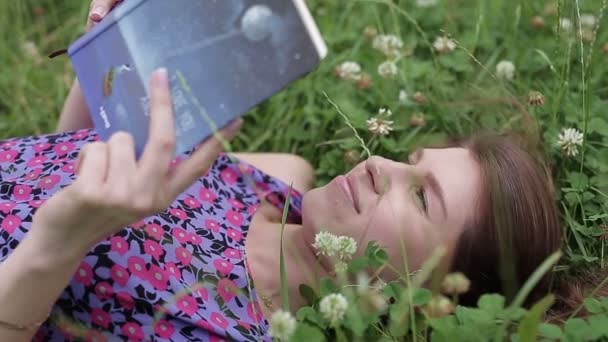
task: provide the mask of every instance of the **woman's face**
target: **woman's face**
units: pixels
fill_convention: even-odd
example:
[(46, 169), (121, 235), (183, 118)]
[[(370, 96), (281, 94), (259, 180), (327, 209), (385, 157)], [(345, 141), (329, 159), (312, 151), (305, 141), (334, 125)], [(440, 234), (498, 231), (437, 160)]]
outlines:
[(438, 245), (445, 245), (449, 255), (467, 220), (473, 217), (477, 203), (478, 191), (481, 183), (479, 165), (467, 149), (461, 148), (421, 149), (411, 155), (407, 164), (374, 156), (359, 164), (345, 175), (337, 177), (323, 187), (314, 189), (305, 194), (303, 201), (303, 225), (307, 239), (313, 240), (316, 232), (327, 231), (337, 235), (352, 236), (359, 244), (359, 254), (363, 252), (369, 241), (375, 240), (388, 251), (390, 262), (400, 274), (404, 274), (404, 254), (410, 271), (417, 270)]

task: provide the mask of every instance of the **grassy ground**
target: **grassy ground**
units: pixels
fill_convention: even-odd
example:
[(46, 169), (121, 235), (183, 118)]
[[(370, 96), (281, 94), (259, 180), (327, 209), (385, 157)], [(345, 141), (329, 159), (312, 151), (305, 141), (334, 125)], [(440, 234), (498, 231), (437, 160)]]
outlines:
[[(319, 183), (351, 166), (362, 150), (358, 140), (323, 92), (342, 110), (372, 152), (400, 158), (417, 145), (433, 141), (449, 135), (464, 134), (482, 129), (521, 132), (533, 137), (531, 147), (540, 146), (554, 169), (569, 245), (565, 253), (571, 265), (604, 265), (604, 234), (608, 235), (605, 224), (608, 188), (608, 179), (600, 177), (608, 171), (608, 124), (605, 111), (608, 94), (606, 53), (604, 47), (608, 40), (605, 20), (599, 20), (595, 28), (580, 27), (583, 39), (578, 38), (578, 18), (582, 13), (602, 17), (605, 0), (555, 2), (535, 0), (439, 0), (436, 6), (419, 7), (414, 0), (308, 0), (330, 49), (330, 55), (315, 72), (246, 115), (246, 127), (236, 142), (238, 150), (286, 151), (301, 154), (317, 166)], [(64, 47), (81, 34), (88, 0), (22, 0), (0, 2), (0, 138), (48, 132), (52, 131), (73, 76), (68, 59), (62, 56), (51, 61), (43, 56)], [(367, 26), (380, 32), (399, 36), (404, 41), (403, 56), (396, 63), (399, 73), (391, 79), (380, 77), (376, 68), (387, 58), (374, 48), (363, 32)], [(365, 89), (335, 76), (335, 67), (345, 61), (356, 61), (371, 78), (371, 86)], [(393, 111), (394, 131), (387, 136), (374, 136), (367, 128), (366, 120), (374, 116), (384, 105)], [(584, 142), (576, 156), (568, 156), (557, 146), (559, 131), (570, 126), (584, 132)], [(450, 35), (459, 45), (453, 52), (440, 54), (432, 46), (437, 36)], [(513, 81), (496, 78), (496, 64), (502, 60), (512, 61), (516, 69)], [(530, 91), (543, 93), (544, 105), (530, 105)], [(561, 27), (557, 24), (564, 18), (571, 19), (571, 28)], [(408, 101), (398, 100), (401, 89), (410, 95)]]

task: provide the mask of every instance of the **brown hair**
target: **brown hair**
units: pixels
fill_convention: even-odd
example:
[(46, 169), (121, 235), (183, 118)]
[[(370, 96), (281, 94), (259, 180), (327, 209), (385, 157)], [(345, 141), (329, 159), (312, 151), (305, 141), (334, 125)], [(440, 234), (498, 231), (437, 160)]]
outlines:
[[(478, 209), (459, 239), (451, 261), (450, 270), (463, 272), (471, 281), (471, 289), (458, 300), (464, 305), (475, 305), (479, 296), (485, 293), (503, 293), (508, 301), (513, 299), (519, 289), (545, 259), (561, 248), (562, 234), (558, 208), (555, 200), (550, 173), (543, 163), (524, 148), (521, 143), (512, 137), (483, 134), (456, 141), (449, 145), (467, 148), (480, 165), (483, 185), (478, 201)], [(539, 282), (527, 299), (526, 304), (532, 303), (549, 292), (570, 293), (574, 289), (567, 283), (553, 279), (553, 272), (549, 272)], [(567, 306), (571, 312), (574, 304)], [(566, 297), (558, 295), (558, 299)]]

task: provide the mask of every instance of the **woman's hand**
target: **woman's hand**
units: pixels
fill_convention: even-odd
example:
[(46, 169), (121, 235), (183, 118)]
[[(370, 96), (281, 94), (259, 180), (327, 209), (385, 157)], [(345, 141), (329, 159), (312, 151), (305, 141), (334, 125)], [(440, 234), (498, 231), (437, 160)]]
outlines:
[(92, 0), (89, 9), (89, 13), (87, 23), (87, 30), (90, 30), (93, 26), (101, 21), (116, 5), (120, 4), (124, 0)]
[[(151, 108), (149, 138), (140, 160), (136, 160), (134, 152), (134, 143), (130, 134), (120, 132), (113, 135), (107, 143), (97, 142), (85, 146), (81, 152), (77, 168), (78, 176), (74, 183), (59, 192), (47, 201), (35, 215), (32, 230), (42, 231), (48, 247), (52, 249), (51, 253), (61, 253), (66, 251), (77, 253), (67, 257), (80, 257), (94, 244), (137, 220), (164, 210), (171, 204), (173, 200), (207, 170), (214, 162), (221, 150), (221, 141), (215, 136), (204, 142), (191, 157), (174, 168), (170, 168), (175, 144), (172, 108), (166, 71), (158, 71), (153, 75), (151, 85)], [(240, 119), (220, 132), (224, 139), (230, 139), (237, 133), (241, 123)]]

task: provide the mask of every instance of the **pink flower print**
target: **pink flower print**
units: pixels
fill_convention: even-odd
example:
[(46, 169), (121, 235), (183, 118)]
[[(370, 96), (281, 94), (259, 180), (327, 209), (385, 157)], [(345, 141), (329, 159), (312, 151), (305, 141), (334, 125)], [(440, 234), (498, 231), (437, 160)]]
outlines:
[(255, 323), (259, 323), (263, 318), (263, 313), (259, 304), (260, 303), (256, 301), (254, 302), (249, 302), (247, 305), (247, 311), (249, 318), (253, 320)]
[(218, 312), (213, 312), (215, 313), (212, 313), (210, 319), (212, 324), (214, 324), (221, 328), (223, 330), (225, 330), (228, 326), (228, 320)]
[(165, 265), (165, 269), (169, 277), (173, 277), (177, 279), (181, 279), (181, 272), (175, 263), (166, 263)]
[(129, 274), (127, 269), (117, 264), (114, 264), (111, 269), (111, 277), (114, 281), (116, 283), (122, 287), (124, 287), (127, 283), (129, 279)]
[(192, 292), (194, 293), (200, 297), (203, 301), (207, 301), (209, 299), (209, 295), (208, 290), (206, 287), (202, 287)]
[(0, 212), (3, 212), (4, 214), (8, 214), (15, 208), (16, 204), (17, 203), (9, 202), (4, 202), (0, 203)]
[(212, 333), (209, 337), (209, 342), (229, 342), (226, 339), (222, 338), (217, 335), (213, 334)]
[(223, 181), (227, 184), (231, 185), (235, 183), (237, 181), (238, 177), (238, 173), (233, 169), (229, 167), (228, 167), (221, 171), (220, 176)]
[(155, 289), (162, 291), (166, 290), (168, 285), (169, 276), (168, 276), (167, 272), (160, 267), (156, 265), (151, 265), (150, 267), (148, 279)]
[(31, 159), (27, 162), (27, 166), (31, 168), (38, 166), (44, 163), (47, 159), (47, 157), (43, 155), (39, 156), (37, 156)]
[(37, 185), (37, 187), (45, 189), (52, 189), (61, 179), (62, 178), (58, 175), (49, 175), (49, 176), (42, 178)]
[(33, 148), (36, 153), (40, 153), (48, 149), (51, 145), (52, 144), (46, 143), (38, 143), (33, 146)]
[(190, 295), (186, 295), (179, 297), (176, 301), (176, 307), (190, 317), (194, 315), (194, 314), (198, 309), (198, 304), (195, 298)]
[(14, 163), (16, 158), (18, 154), (18, 151), (12, 150), (6, 150), (4, 151), (0, 151), (0, 164), (5, 163)]
[(145, 240), (144, 243), (144, 251), (148, 254), (152, 256), (155, 260), (160, 260), (160, 259), (165, 252), (163, 248), (161, 247), (159, 243), (153, 240)]
[(247, 209), (248, 214), (250, 215), (254, 215), (257, 211), (259, 207), (258, 203), (253, 205), (250, 205)]
[(110, 241), (111, 245), (111, 250), (118, 253), (118, 254), (123, 255), (128, 252), (129, 247), (129, 243), (122, 237), (118, 236), (113, 236)]
[(227, 303), (231, 300), (236, 296), (238, 289), (237, 285), (232, 281), (226, 278), (223, 278), (218, 281), (217, 286), (217, 292), (220, 296), (223, 299), (224, 303)]
[(92, 268), (88, 263), (84, 262), (82, 262), (76, 271), (74, 278), (77, 282), (81, 283), (86, 286), (90, 285), (92, 283), (93, 273)]
[(194, 209), (201, 207), (201, 203), (196, 199), (192, 197), (187, 197), (189, 198), (184, 199), (184, 202), (189, 208)]
[(251, 330), (251, 325), (248, 323), (244, 321), (238, 321), (237, 324), (242, 327), (246, 329), (247, 330)]
[(217, 197), (215, 193), (213, 191), (203, 187), (202, 186), (199, 192), (199, 197), (202, 201), (207, 202), (213, 203), (216, 199)]
[(130, 340), (140, 341), (144, 339), (144, 334), (140, 325), (134, 322), (128, 322), (123, 326), (121, 330), (123, 336), (124, 335), (125, 336)]
[(72, 135), (72, 139), (75, 140), (81, 140), (86, 138), (89, 134), (88, 130), (81, 130)]
[(87, 342), (108, 342), (108, 340), (106, 336), (104, 336), (102, 332), (95, 330), (90, 330), (86, 333), (84, 341)]
[(164, 230), (163, 229), (160, 225), (155, 223), (153, 223), (145, 225), (144, 230), (147, 234), (150, 237), (158, 241), (160, 241), (162, 238), (164, 234)]
[(61, 167), (61, 171), (68, 174), (73, 174), (75, 171), (75, 163), (70, 163), (72, 162), (68, 163), (67, 163)]
[(172, 234), (181, 244), (185, 244), (191, 241), (188, 233), (187, 231), (183, 229), (178, 227), (174, 227), (172, 230)]
[(198, 234), (191, 232), (193, 233), (189, 233), (188, 235), (190, 242), (194, 244), (194, 245), (198, 245), (202, 244), (202, 236), (201, 238)]
[(226, 250), (224, 252), (225, 256), (229, 258), (238, 259), (242, 258), (241, 257), (241, 252), (238, 250), (231, 248), (226, 248)]
[(227, 276), (229, 275), (234, 267), (234, 266), (231, 262), (221, 259), (215, 259), (214, 261), (214, 265), (215, 267), (222, 275)]
[(22, 220), (18, 216), (12, 215), (7, 215), (2, 221), (1, 228), (11, 234), (21, 225)]
[(228, 210), (226, 214), (226, 219), (231, 223), (236, 226), (241, 226), (243, 222), (243, 216), (239, 213), (235, 211), (231, 210)]
[(215, 328), (208, 322), (202, 319), (196, 322), (196, 326), (197, 326), (209, 332), (214, 331)]
[(28, 181), (32, 181), (38, 179), (41, 173), (42, 173), (42, 169), (40, 168), (36, 168), (29, 172), (24, 178), (24, 179)]
[(173, 334), (175, 330), (174, 326), (170, 323), (164, 320), (158, 320), (154, 325), (154, 330), (155, 334), (161, 338), (166, 339), (170, 339)]
[(29, 206), (33, 207), (34, 208), (39, 208), (43, 205), (46, 200), (34, 200), (29, 202)]
[(126, 309), (129, 310), (133, 309), (135, 305), (135, 301), (134, 300), (128, 292), (123, 291), (117, 293), (116, 296), (117, 299), (119, 304)]
[(189, 218), (188, 217), (187, 213), (183, 210), (177, 208), (173, 208), (169, 210), (170, 214), (176, 217), (181, 220), (185, 220)]
[(99, 282), (95, 287), (95, 292), (98, 298), (102, 300), (106, 300), (111, 298), (114, 294), (114, 292), (112, 286), (107, 282)]
[(204, 223), (205, 227), (206, 228), (211, 231), (216, 233), (219, 232), (220, 228), (220, 226), (218, 222), (214, 220), (210, 219), (206, 219)]
[(91, 315), (93, 323), (103, 328), (108, 329), (109, 325), (111, 321), (111, 317), (110, 314), (99, 308), (95, 308), (91, 310)]
[(133, 256), (128, 259), (128, 268), (131, 274), (135, 276), (137, 276), (142, 279), (147, 279), (148, 273), (147, 275), (146, 265), (145, 261), (141, 258), (136, 256)]
[(58, 156), (64, 156), (68, 154), (74, 150), (75, 146), (73, 143), (69, 142), (63, 142), (56, 145), (55, 145), (53, 149)]
[(13, 197), (17, 200), (22, 201), (29, 200), (31, 196), (32, 188), (26, 185), (16, 185), (13, 189)]
[(184, 266), (189, 266), (192, 258), (192, 254), (186, 249), (182, 247), (178, 247), (175, 251), (177, 260)]
[(15, 140), (10, 140), (12, 141), (7, 141), (2, 144), (2, 147), (7, 149), (12, 147), (16, 145), (17, 143), (17, 141)]
[(240, 242), (242, 239), (242, 234), (240, 231), (230, 228), (227, 231), (227, 235), (232, 239), (237, 242)]
[(254, 190), (261, 191), (261, 192), (265, 192), (269, 190), (269, 186), (267, 183), (261, 182), (256, 182), (255, 185)]
[(231, 206), (236, 209), (241, 209), (245, 207), (245, 205), (241, 202), (236, 199), (230, 199), (228, 201)]

